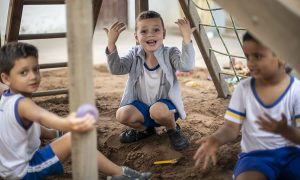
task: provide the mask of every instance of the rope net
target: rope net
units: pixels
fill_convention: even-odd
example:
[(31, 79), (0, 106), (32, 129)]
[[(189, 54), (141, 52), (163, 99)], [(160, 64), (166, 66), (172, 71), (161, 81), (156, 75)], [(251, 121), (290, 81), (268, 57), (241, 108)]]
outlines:
[(223, 50), (218, 50), (214, 48), (210, 48), (209, 51), (210, 55), (212, 53), (218, 54), (224, 56), (229, 59), (229, 63), (230, 65), (229, 69), (233, 69), (233, 73), (230, 73), (225, 71), (221, 71), (220, 74), (223, 74), (231, 76), (235, 76), (237, 82), (242, 78), (247, 77), (247, 73), (239, 73), (236, 66), (236, 59), (240, 60), (245, 61), (246, 59), (243, 53), (241, 54), (243, 55), (237, 55), (233, 53), (229, 50), (228, 46), (224, 39), (222, 31), (226, 30), (227, 31), (231, 31), (234, 33), (234, 37), (237, 42), (238, 42), (240, 49), (242, 53), (242, 44), (239, 34), (243, 33), (247, 30), (246, 29), (241, 27), (237, 27), (234, 19), (229, 13), (227, 19), (231, 19), (230, 20), (227, 24), (231, 23), (230, 24), (229, 26), (219, 25), (217, 21), (216, 15), (214, 12), (222, 11), (224, 14), (228, 14), (222, 9), (224, 8), (213, 8), (214, 4), (212, 4), (211, 0), (188, 0), (189, 6), (193, 4), (196, 8), (201, 18), (201, 14), (206, 13), (206, 15), (210, 17), (211, 19), (207, 20), (211, 23), (206, 23), (200, 22), (202, 23), (198, 24), (199, 28), (203, 28), (208, 29), (208, 28), (213, 29), (216, 33), (223, 47)]

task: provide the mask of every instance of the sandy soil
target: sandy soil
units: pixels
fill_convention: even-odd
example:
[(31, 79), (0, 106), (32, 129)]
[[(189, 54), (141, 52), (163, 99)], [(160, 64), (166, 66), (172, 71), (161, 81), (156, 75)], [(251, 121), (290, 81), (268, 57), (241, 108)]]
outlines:
[[(220, 180), (229, 180), (232, 176), (232, 170), (237, 159), (237, 155), (240, 150), (239, 139), (231, 144), (221, 147), (218, 154), (218, 161), (216, 166), (204, 171), (193, 167), (194, 162), (192, 158), (198, 146), (193, 141), (212, 133), (223, 123), (223, 116), (229, 101), (228, 99), (217, 98), (217, 94), (212, 81), (207, 80), (208, 74), (205, 69), (195, 69), (192, 75), (184, 74), (179, 77), (181, 83), (182, 95), (188, 119), (179, 121), (184, 133), (189, 137), (190, 142), (190, 146), (181, 152), (173, 150), (164, 129), (159, 127), (157, 134), (144, 140), (135, 143), (127, 144), (120, 144), (118, 135), (126, 128), (115, 120), (115, 113), (118, 107), (123, 91), (127, 76), (114, 76), (109, 73), (105, 66), (98, 66), (94, 68), (94, 79), (96, 103), (100, 113), (100, 118), (99, 125), (97, 129), (98, 135), (98, 149), (114, 162), (120, 165), (125, 165), (140, 170), (153, 172), (152, 179), (176, 179), (180, 180), (187, 179)], [(48, 110), (58, 114), (64, 117), (68, 112), (68, 98), (65, 94), (58, 96), (33, 98), (37, 103)], [(43, 79), (40, 90), (59, 88), (67, 87), (67, 69), (57, 69), (59, 70), (43, 71), (42, 74)], [(48, 179), (72, 179), (71, 160), (64, 163), (65, 173), (63, 177), (53, 177)], [(176, 164), (153, 165), (153, 161), (172, 159), (174, 158), (179, 159)], [(99, 179), (103, 179), (107, 178), (103, 174), (99, 173)]]

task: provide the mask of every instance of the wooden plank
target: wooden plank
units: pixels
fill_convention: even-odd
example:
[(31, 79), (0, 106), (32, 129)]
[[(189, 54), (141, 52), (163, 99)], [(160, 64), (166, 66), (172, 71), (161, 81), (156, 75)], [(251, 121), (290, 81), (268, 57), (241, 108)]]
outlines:
[(97, 24), (98, 19), (100, 12), (100, 10), (102, 6), (103, 0), (93, 0), (93, 31), (94, 29), (93, 33), (94, 32)]
[(185, 15), (189, 20), (191, 24), (191, 26), (197, 27), (197, 29), (193, 34), (196, 42), (201, 53), (214, 84), (218, 93), (218, 97), (222, 97), (226, 98), (229, 94), (228, 86), (227, 86), (226, 82), (225, 82), (222, 74), (220, 74), (221, 70), (214, 53), (209, 53), (209, 49), (211, 49), (211, 45), (204, 29), (205, 28), (200, 28), (199, 24), (201, 24), (201, 20), (194, 5), (191, 2), (189, 5), (189, 0), (179, 0), (182, 9)]
[(56, 68), (67, 67), (68, 65), (68, 63), (66, 62), (63, 62), (59, 63), (49, 63), (41, 64), (39, 65), (40, 69)]
[(269, 47), (284, 60), (288, 62), (297, 72), (300, 72), (300, 60), (299, 62), (300, 53), (299, 49), (300, 45), (300, 38), (299, 34), (300, 30), (300, 2), (297, 0), (290, 0), (286, 1), (280, 0), (251, 0), (251, 4), (248, 0), (215, 0), (215, 1), (233, 15), (243, 27), (245, 27), (255, 36), (262, 42)]
[(149, 5), (148, 0), (135, 0), (135, 17), (137, 17), (140, 13), (140, 12), (149, 10)]
[(64, 38), (66, 37), (66, 33), (49, 33), (45, 34), (20, 34), (18, 39), (21, 40), (37, 39), (47, 39), (60, 38)]
[[(67, 12), (67, 33), (68, 51), (69, 81), (69, 94), (70, 110), (75, 111), (79, 105), (86, 103), (94, 104), (93, 77), (92, 45), (93, 23), (93, 13), (92, 0), (66, 0)], [(97, 155), (97, 146), (96, 131), (94, 128), (93, 130), (85, 133), (72, 133), (72, 171), (73, 179), (78, 180), (98, 180)]]
[(10, 0), (9, 8), (8, 12), (7, 21), (6, 32), (5, 39), (5, 43), (15, 41), (19, 40), (18, 39), (18, 38), (21, 22), (23, 7), (23, 0)]
[(41, 91), (33, 93), (33, 97), (36, 97), (49, 96), (57, 95), (68, 94), (68, 89), (53, 89), (55, 90)]
[(65, 4), (65, 0), (24, 0), (24, 5), (52, 5)]

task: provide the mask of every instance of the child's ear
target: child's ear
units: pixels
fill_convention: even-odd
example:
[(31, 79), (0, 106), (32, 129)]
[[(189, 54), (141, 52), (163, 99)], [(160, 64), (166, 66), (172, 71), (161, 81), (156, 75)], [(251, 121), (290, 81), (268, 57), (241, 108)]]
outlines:
[(165, 39), (166, 33), (166, 29), (164, 29), (163, 34), (163, 39)]
[(135, 32), (134, 34), (137, 45), (139, 43), (138, 40), (137, 33)]
[(10, 85), (10, 80), (8, 75), (4, 73), (1, 73), (1, 79), (4, 84), (8, 86)]

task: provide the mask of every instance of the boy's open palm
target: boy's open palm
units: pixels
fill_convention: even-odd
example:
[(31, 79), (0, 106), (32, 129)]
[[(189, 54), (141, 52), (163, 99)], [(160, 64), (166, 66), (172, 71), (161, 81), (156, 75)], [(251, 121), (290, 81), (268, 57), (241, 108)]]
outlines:
[(108, 29), (109, 28), (104, 28), (105, 33), (106, 32), (108, 39), (108, 48), (111, 53), (114, 50), (116, 41), (117, 41), (120, 34), (120, 33), (126, 29), (125, 24), (121, 22), (118, 21), (111, 25), (112, 26)]
[(212, 136), (207, 136), (209, 137), (205, 137), (197, 141), (196, 140), (196, 144), (199, 144), (200, 146), (196, 152), (193, 158), (195, 161), (195, 167), (197, 167), (199, 166), (202, 161), (203, 163), (203, 164), (202, 168), (205, 169), (207, 168), (211, 161), (212, 161), (213, 165), (217, 164), (216, 163), (216, 156), (219, 146), (218, 142), (216, 138)]
[(183, 38), (183, 40), (186, 44), (190, 43), (191, 39), (191, 35), (196, 29), (196, 27), (191, 28), (190, 25), (190, 23), (187, 18), (182, 18), (184, 19), (178, 19), (177, 22), (175, 22), (178, 26), (180, 30), (181, 34)]
[(258, 117), (258, 121), (255, 122), (260, 125), (260, 129), (264, 130), (265, 131), (272, 132), (278, 134), (280, 134), (288, 128), (287, 119), (285, 115), (283, 113), (282, 115), (282, 119), (278, 121), (274, 119), (270, 116), (268, 114), (264, 114), (265, 116), (266, 117), (260, 116)]

